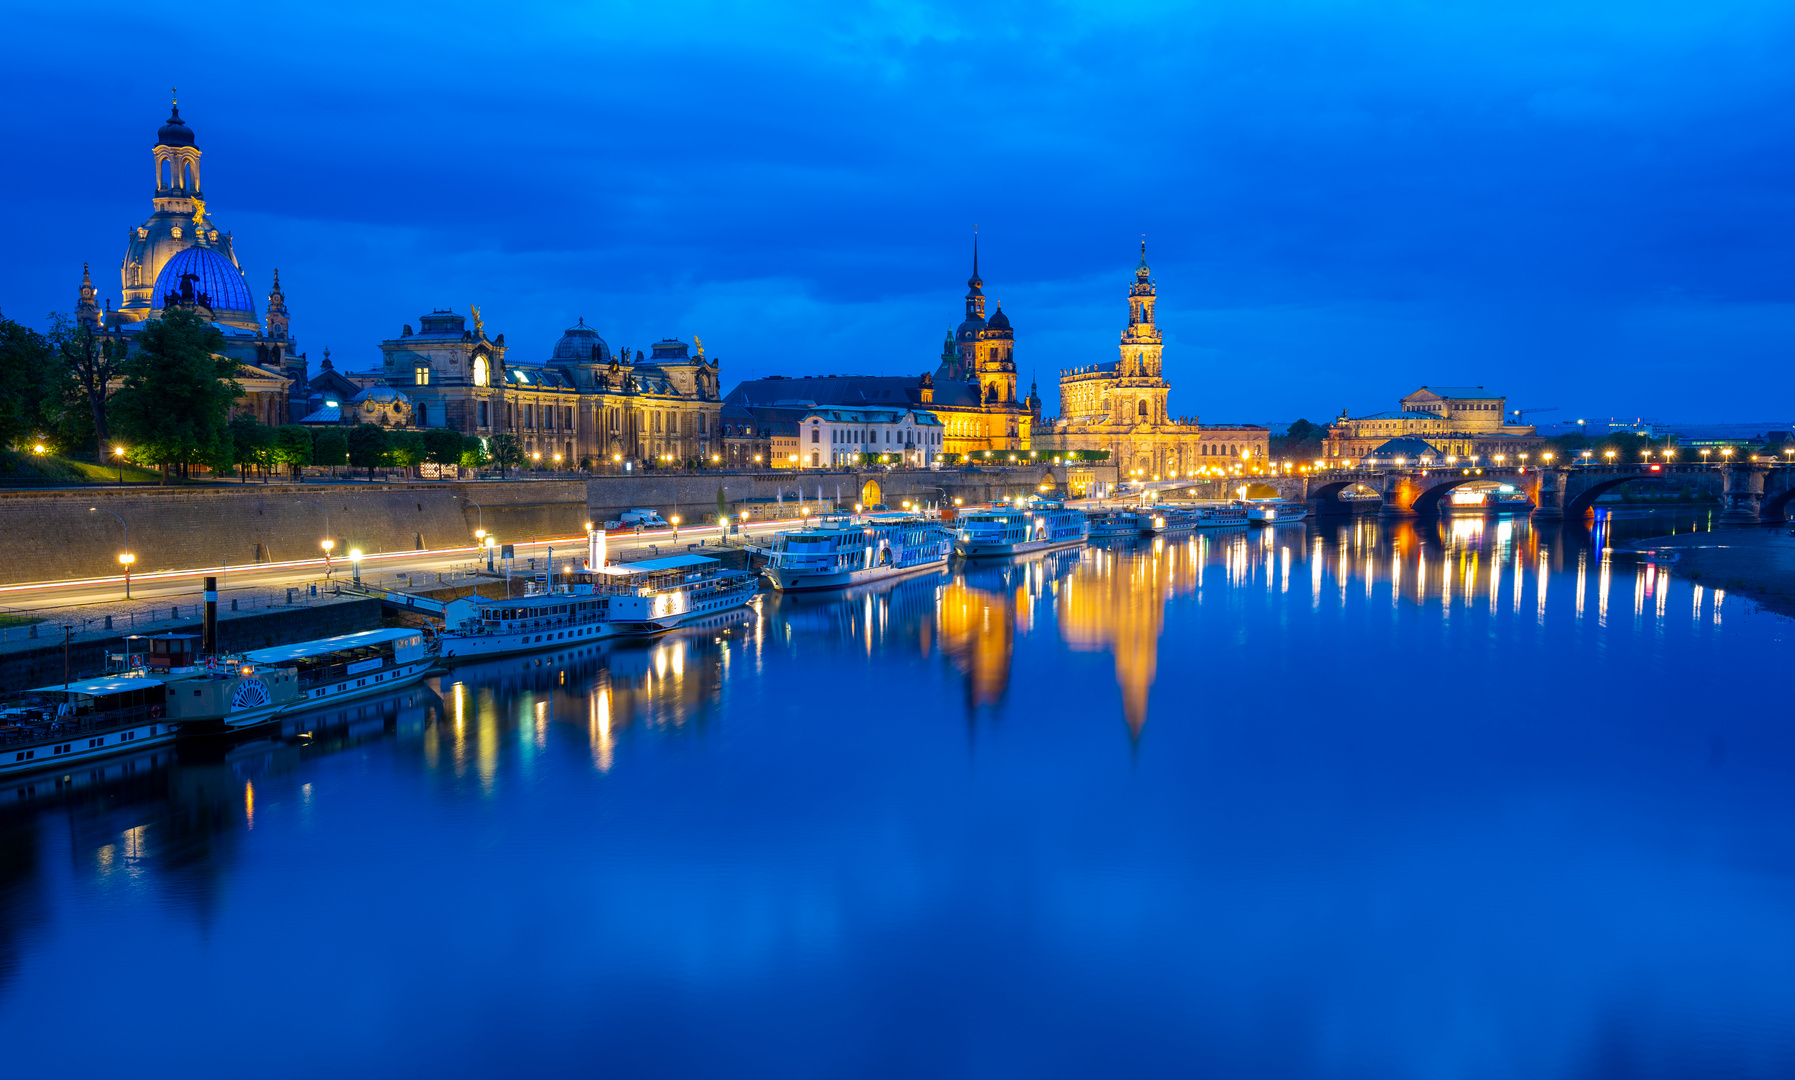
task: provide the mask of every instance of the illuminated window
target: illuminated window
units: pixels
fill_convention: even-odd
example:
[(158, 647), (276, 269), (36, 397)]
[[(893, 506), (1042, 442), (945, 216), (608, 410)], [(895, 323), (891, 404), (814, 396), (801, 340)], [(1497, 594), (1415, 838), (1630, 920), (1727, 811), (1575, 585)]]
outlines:
[(179, 239), (182, 237), (182, 229), (178, 226), (174, 226), (171, 231), (172, 238)]
[(473, 366), (474, 384), (478, 386), (489, 386), (489, 372), (486, 358), (482, 355), (476, 355)]
[(429, 385), (430, 379), (430, 368), (425, 365), (414, 366), (414, 384), (422, 386)]

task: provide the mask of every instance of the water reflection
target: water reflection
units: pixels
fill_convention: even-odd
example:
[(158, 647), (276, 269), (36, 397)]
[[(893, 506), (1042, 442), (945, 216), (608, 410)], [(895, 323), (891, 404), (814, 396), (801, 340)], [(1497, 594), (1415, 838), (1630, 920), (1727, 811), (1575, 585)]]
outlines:
[[(918, 577), (846, 593), (761, 597), (756, 606), (647, 643), (574, 649), (465, 667), (386, 698), (296, 717), (248, 741), (190, 746), (0, 788), (0, 1037), (17, 1034), (34, 1002), (67, 1000), (59, 974), (149, 970), (189, 994), (235, 973), (256, 1005), (300, 1016), (352, 973), (377, 983), (382, 1023), (354, 1023), (363, 998), (314, 1027), (300, 1054), (369, 1062), (368, 1071), (492, 1072), (515, 1065), (516, 1006), (547, 1016), (529, 1037), (551, 1067), (587, 1058), (596, 1032), (623, 1073), (718, 1074), (726, 1062), (658, 1059), (680, 1046), (744, 1046), (788, 1075), (879, 1071), (802, 1056), (836, 1030), (849, 1042), (921, 1040), (949, 1074), (972, 1073), (940, 1030), (965, 1023), (986, 1043), (1049, 1015), (1074, 1018), (1023, 1041), (1052, 1047), (1097, 1032), (1059, 1075), (1091, 1074), (1126, 1044), (1131, 1072), (1290, 1075), (1319, 1071), (1235, 1016), (1278, 1016), (1308, 1039), (1344, 1039), (1364, 1075), (1475, 1074), (1488, 1051), (1436, 1036), (1475, 1015), (1530, 1030), (1516, 1075), (1578, 1073), (1584, 1041), (1635, 1044), (1654, 1018), (1631, 994), (1642, 984), (1679, 1020), (1719, 988), (1753, 987), (1757, 946), (1772, 985), (1795, 949), (1780, 903), (1786, 748), (1771, 726), (1741, 736), (1672, 726), (1702, 702), (1684, 687), (1739, 645), (1750, 664), (1774, 654), (1760, 618), (1721, 620), (1726, 598), (1614, 545), (1672, 529), (1643, 516), (1585, 529), (1506, 519), (1324, 521), (1105, 546)], [(423, 1029), (451, 997), (508, 1049), (454, 1040), (449, 1059), (414, 1060), (391, 1031)], [(1774, 1003), (1739, 1013), (1749, 990), (1730, 993), (1726, 1025), (1677, 1029), (1752, 1051), (1791, 1029)], [(1567, 716), (1552, 702), (1581, 678), (1622, 696)], [(963, 711), (1002, 730), (964, 753)], [(1567, 654), (1588, 670), (1551, 682), (1546, 673)], [(1684, 836), (1730, 838), (1718, 861)], [(219, 1038), (263, 1038), (254, 1024), (221, 1024)], [(1229, 1016), (1192, 1036), (1187, 1017)], [(46, 1037), (76, 1034), (32, 1012)], [(1055, 1074), (1045, 1055), (1018, 1071)], [(1682, 933), (1687, 956), (1657, 951)], [(300, 950), (317, 964), (270, 963)]]

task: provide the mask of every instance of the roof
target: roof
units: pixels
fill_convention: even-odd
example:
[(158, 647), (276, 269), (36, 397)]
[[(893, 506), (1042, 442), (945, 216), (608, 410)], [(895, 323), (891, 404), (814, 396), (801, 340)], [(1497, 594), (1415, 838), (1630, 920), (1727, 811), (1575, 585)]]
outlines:
[(252, 663), (267, 664), (325, 654), (340, 650), (377, 645), (409, 637), (421, 637), (423, 632), (414, 628), (393, 628), (358, 632), (289, 645), (250, 651), (243, 655)]
[(1354, 420), (1398, 420), (1421, 419), (1433, 421), (1437, 421), (1441, 419), (1437, 413), (1421, 410), (1400, 410), (1398, 411), (1385, 411), (1352, 418)]
[(205, 294), (213, 311), (255, 313), (254, 302), (242, 273), (230, 260), (213, 248), (196, 245), (177, 252), (162, 268), (157, 276), (152, 293), (152, 303), (160, 307), (166, 294), (180, 294), (183, 275), (194, 274), (193, 290), (197, 294)]
[(1408, 397), (1425, 392), (1433, 394), (1443, 399), (1469, 399), (1484, 400), (1504, 397), (1504, 395), (1490, 391), (1480, 386), (1469, 387), (1461, 386), (1441, 386), (1425, 385)]
[(677, 555), (658, 559), (622, 564), (607, 565), (602, 572), (616, 576), (629, 576), (683, 569), (696, 569), (701, 567), (717, 565), (719, 560), (705, 556), (691, 555)]
[(298, 422), (302, 424), (339, 424), (343, 422), (343, 411), (341, 406), (330, 406), (326, 405), (301, 418)]
[(1385, 442), (1373, 450), (1370, 456), (1379, 457), (1434, 455), (1440, 453), (1437, 449), (1420, 438), (1410, 437), (1399, 437)]
[(876, 405), (905, 406), (920, 403), (920, 376), (833, 375), (794, 378), (774, 377), (745, 381), (737, 385), (724, 399), (726, 403), (752, 406), (804, 400), (821, 405)]
[(60, 692), (77, 693), (92, 696), (118, 693), (163, 686), (162, 680), (139, 677), (113, 676), (69, 683), (66, 687), (60, 684), (35, 688), (34, 692)]

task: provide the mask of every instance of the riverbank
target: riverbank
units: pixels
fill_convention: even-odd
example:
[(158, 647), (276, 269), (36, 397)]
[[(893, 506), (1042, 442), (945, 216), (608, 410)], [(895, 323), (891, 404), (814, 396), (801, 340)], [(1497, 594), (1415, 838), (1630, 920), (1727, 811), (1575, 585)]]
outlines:
[(1694, 533), (1640, 539), (1625, 545), (1628, 550), (1670, 557), (1671, 572), (1690, 581), (1750, 599), (1766, 609), (1795, 618), (1795, 538), (1780, 526)]

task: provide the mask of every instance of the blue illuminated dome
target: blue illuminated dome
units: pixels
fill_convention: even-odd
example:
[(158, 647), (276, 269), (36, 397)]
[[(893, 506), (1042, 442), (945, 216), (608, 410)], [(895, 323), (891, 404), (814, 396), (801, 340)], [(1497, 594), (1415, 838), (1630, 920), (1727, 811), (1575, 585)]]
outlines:
[(192, 274), (198, 279), (192, 283), (193, 292), (206, 294), (213, 312), (236, 312), (254, 315), (256, 309), (244, 276), (230, 260), (211, 248), (195, 246), (179, 252), (164, 265), (156, 279), (151, 302), (157, 307), (164, 306), (164, 295), (171, 293), (180, 294), (183, 276)]

